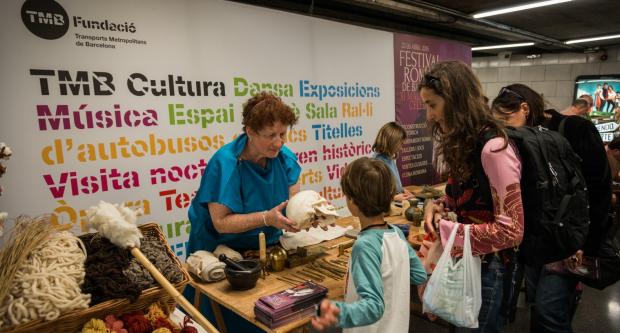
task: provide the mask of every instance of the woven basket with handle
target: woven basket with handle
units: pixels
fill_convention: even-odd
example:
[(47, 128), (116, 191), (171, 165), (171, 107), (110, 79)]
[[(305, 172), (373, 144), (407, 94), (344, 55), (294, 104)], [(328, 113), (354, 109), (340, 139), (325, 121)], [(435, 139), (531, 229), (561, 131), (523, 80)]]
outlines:
[[(146, 311), (151, 304), (159, 301), (162, 304), (167, 304), (170, 310), (175, 307), (175, 299), (167, 293), (160, 287), (154, 287), (142, 291), (141, 295), (136, 302), (131, 303), (126, 299), (117, 299), (105, 301), (87, 309), (77, 310), (66, 313), (54, 320), (50, 321), (45, 321), (40, 319), (16, 326), (3, 328), (0, 332), (21, 332), (54, 333), (67, 332), (69, 333), (80, 332), (85, 323), (92, 318), (97, 318), (102, 319), (109, 314), (119, 315), (120, 314), (138, 310)], [(157, 223), (148, 223), (138, 227), (144, 235), (157, 238), (164, 244), (168, 255), (183, 273), (183, 279), (178, 283), (173, 286), (181, 293), (185, 286), (189, 281), (189, 275), (182, 267), (181, 263), (171, 250), (164, 235), (159, 227)], [(81, 235), (80, 237), (84, 242), (88, 241), (97, 234), (94, 233)]]

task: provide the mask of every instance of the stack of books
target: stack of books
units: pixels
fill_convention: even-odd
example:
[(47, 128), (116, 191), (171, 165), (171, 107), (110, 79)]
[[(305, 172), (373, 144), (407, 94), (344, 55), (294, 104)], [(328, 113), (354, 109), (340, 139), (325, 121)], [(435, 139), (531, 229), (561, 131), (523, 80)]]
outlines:
[(327, 294), (327, 288), (323, 286), (310, 281), (306, 281), (289, 289), (284, 290), (271, 295), (261, 297), (255, 304), (254, 311), (256, 319), (270, 328), (278, 327), (303, 318), (313, 316), (316, 312), (316, 307)]

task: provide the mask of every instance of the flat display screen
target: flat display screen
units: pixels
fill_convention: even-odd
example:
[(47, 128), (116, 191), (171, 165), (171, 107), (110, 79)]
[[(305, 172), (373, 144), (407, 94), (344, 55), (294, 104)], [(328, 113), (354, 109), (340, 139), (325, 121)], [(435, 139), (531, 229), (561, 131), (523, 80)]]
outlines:
[(580, 98), (585, 95), (591, 96), (593, 101), (593, 106), (590, 111), (589, 116), (599, 131), (604, 142), (610, 142), (616, 136), (620, 135), (618, 123), (620, 120), (620, 93), (616, 92), (620, 89), (620, 74), (612, 75), (596, 75), (580, 76), (576, 78), (574, 98)]

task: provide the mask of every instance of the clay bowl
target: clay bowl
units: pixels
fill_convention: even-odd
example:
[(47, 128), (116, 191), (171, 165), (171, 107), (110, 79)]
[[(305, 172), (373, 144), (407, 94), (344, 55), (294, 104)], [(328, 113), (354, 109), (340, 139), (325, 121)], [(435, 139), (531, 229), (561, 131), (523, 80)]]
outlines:
[(247, 270), (243, 271), (238, 270), (230, 266), (226, 266), (224, 269), (227, 281), (228, 281), (233, 289), (240, 290), (245, 290), (250, 289), (255, 287), (257, 281), (260, 276), (261, 272), (261, 266), (259, 260), (251, 260), (242, 260), (236, 261), (241, 265), (247, 268)]

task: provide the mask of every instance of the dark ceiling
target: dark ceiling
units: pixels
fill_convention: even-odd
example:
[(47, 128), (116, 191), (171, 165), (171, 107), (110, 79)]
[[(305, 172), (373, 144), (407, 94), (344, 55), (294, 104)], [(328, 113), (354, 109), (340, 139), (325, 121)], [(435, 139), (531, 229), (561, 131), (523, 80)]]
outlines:
[[(272, 1), (240, 0), (239, 2), (251, 4), (376, 28), (392, 31), (429, 35), (461, 41), (473, 46), (479, 46), (523, 42), (536, 42), (535, 46), (509, 49), (514, 53), (527, 54), (549, 52), (582, 52), (597, 47), (602, 48), (620, 45), (620, 38), (587, 43), (567, 45), (562, 42), (568, 40), (614, 34), (620, 34), (620, 0), (574, 0), (570, 2), (478, 19), (473, 19), (470, 15), (478, 12), (534, 2), (531, 0), (434, 0), (430, 1), (352, 0), (276, 0)], [(492, 50), (474, 52), (474, 56), (494, 54), (505, 50), (496, 49)]]
[[(575, 0), (570, 2), (490, 17), (489, 20), (554, 38), (560, 40), (565, 40), (583, 38), (599, 35), (616, 34), (620, 33), (620, 0)], [(492, 1), (466, 1), (437, 0), (429, 2), (470, 15), (482, 11), (528, 3), (533, 1), (490, 0)]]

